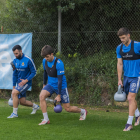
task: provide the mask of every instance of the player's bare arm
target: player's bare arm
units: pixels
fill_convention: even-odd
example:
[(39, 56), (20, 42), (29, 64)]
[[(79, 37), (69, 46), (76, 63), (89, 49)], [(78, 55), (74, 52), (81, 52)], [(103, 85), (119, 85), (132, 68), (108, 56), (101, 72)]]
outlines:
[(117, 66), (118, 78), (118, 85), (122, 85), (123, 86), (121, 78), (123, 69), (123, 63), (122, 58), (118, 58)]

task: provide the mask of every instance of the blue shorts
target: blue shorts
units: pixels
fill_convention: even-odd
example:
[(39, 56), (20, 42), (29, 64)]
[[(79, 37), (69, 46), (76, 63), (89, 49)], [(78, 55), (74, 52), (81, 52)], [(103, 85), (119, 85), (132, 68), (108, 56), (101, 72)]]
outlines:
[(139, 88), (140, 84), (140, 77), (128, 77), (124, 76), (123, 82), (124, 88), (125, 93), (128, 94), (130, 92), (134, 93), (138, 93)]
[(21, 87), (21, 86), (18, 85), (15, 89), (19, 91), (20, 93), (19, 95), (18, 93), (18, 97), (19, 99), (23, 97), (26, 97), (26, 92), (31, 86), (27, 84), (25, 84), (25, 85)]
[[(61, 91), (61, 103), (70, 103), (69, 96), (67, 88), (63, 89)], [(47, 84), (42, 90), (47, 90), (50, 94), (50, 98), (53, 93), (59, 94), (58, 93), (58, 89), (54, 89), (51, 85)]]

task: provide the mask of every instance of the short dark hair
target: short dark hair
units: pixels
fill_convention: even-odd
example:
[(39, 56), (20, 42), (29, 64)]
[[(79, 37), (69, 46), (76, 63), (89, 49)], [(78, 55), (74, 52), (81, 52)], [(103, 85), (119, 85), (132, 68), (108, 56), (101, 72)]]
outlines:
[(49, 54), (53, 53), (54, 51), (52, 47), (48, 45), (46, 45), (42, 48), (41, 52), (41, 56), (44, 57)]
[(15, 51), (16, 49), (20, 51), (21, 50), (22, 50), (21, 46), (19, 45), (15, 45), (12, 49), (12, 51)]
[(122, 27), (122, 29), (121, 27), (117, 33), (118, 37), (119, 36), (130, 34), (130, 32), (128, 28), (124, 27)]

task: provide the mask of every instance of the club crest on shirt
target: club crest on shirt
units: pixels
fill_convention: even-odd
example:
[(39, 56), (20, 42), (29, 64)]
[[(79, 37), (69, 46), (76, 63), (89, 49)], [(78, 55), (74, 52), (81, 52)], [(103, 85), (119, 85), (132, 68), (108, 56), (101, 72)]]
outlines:
[(24, 66), (25, 65), (23, 61), (21, 65)]

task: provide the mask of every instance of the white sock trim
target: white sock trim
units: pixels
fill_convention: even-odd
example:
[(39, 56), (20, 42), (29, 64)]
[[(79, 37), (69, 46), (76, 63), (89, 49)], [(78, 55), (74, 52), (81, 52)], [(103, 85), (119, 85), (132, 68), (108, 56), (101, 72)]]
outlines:
[(135, 117), (138, 117), (140, 114), (139, 109), (138, 111), (138, 107), (135, 111)]
[(37, 104), (33, 103), (33, 108), (37, 108), (39, 106)]
[(18, 108), (13, 108), (13, 113), (17, 115)]
[(81, 114), (84, 114), (85, 113), (85, 109), (81, 109)]
[(44, 113), (43, 114), (44, 120), (47, 120), (45, 121), (49, 120), (47, 112), (46, 112)]
[(134, 116), (129, 116), (128, 119), (127, 124), (133, 125), (132, 124), (132, 123)]

